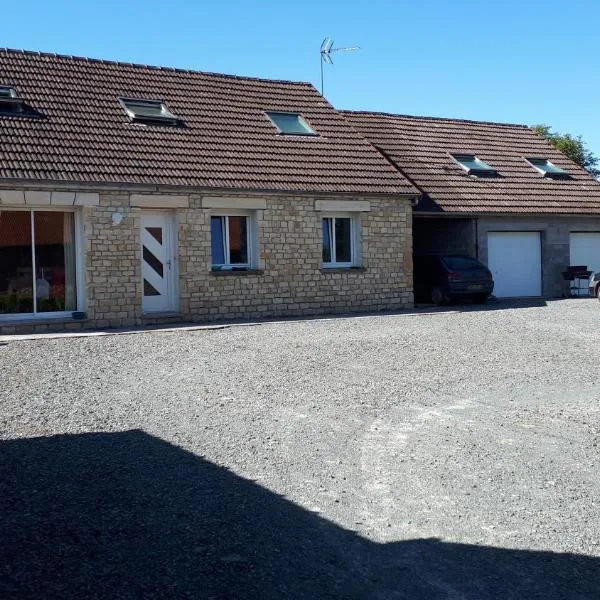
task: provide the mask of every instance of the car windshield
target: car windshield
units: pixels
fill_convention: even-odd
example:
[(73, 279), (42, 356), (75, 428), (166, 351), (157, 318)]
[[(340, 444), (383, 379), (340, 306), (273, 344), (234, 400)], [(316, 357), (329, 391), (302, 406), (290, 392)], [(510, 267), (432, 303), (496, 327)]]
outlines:
[(483, 267), (479, 262), (474, 259), (467, 257), (455, 256), (450, 257), (444, 257), (443, 260), (447, 267), (453, 270), (468, 270), (479, 269)]

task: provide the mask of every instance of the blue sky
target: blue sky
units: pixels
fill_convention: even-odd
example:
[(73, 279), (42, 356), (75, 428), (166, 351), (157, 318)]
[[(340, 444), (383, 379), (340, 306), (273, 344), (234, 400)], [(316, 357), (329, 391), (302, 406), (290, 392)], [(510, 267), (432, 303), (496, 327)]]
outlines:
[(598, 67), (600, 2), (589, 0), (504, 0), (500, 2), (468, 2), (464, 0), (396, 0), (345, 1), (334, 0), (276, 1), (146, 0), (93, 2), (57, 0), (52, 2), (21, 0), (3, 11), (2, 46), (253, 76), (310, 81), (319, 87), (319, 46), (324, 36), (331, 36), (338, 45), (361, 45), (361, 51), (334, 57), (335, 66), (326, 67), (325, 96), (338, 108), (378, 110), (408, 114), (443, 116), (532, 124), (545, 122), (556, 130), (582, 136), (594, 153), (600, 157), (600, 71)]

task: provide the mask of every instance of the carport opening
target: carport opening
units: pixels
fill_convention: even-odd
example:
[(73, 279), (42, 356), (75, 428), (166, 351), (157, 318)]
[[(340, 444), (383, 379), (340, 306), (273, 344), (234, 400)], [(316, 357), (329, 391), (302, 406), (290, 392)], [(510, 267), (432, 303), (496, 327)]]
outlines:
[(445, 255), (443, 254), (466, 255), (477, 259), (476, 228), (475, 219), (432, 218), (420, 217), (413, 217), (413, 256), (428, 254)]

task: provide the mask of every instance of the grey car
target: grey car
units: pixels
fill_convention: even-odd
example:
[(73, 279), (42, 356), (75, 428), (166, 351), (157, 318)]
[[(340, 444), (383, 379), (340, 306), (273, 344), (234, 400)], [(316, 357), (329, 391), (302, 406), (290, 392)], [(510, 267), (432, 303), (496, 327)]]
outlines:
[(423, 255), (414, 257), (414, 291), (416, 301), (426, 302), (431, 301), (438, 305), (449, 304), (459, 299), (468, 299), (477, 303), (484, 303), (492, 293), (494, 285), (491, 273), (487, 267), (472, 257), (461, 255)]

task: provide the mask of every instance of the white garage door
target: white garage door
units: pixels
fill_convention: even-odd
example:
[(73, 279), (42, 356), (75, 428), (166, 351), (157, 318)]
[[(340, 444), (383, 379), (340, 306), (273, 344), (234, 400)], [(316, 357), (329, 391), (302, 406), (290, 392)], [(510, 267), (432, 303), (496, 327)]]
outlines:
[(494, 295), (498, 297), (530, 297), (541, 296), (541, 241), (539, 232), (488, 232), (488, 267), (492, 273), (495, 284), (494, 289)]
[(600, 271), (600, 233), (596, 232), (591, 232), (587, 233), (570, 233), (570, 265), (587, 266), (589, 271)]

